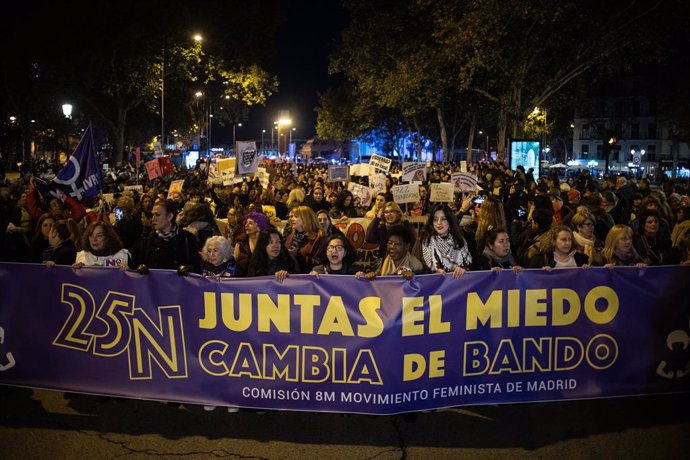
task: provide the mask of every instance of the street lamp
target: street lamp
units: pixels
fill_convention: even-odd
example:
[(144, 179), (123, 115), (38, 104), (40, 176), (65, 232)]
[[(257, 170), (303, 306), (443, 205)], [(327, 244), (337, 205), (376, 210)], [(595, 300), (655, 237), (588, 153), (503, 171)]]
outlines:
[[(485, 160), (487, 160), (488, 161), (490, 153), (489, 150), (489, 136), (487, 131), (486, 136), (485, 155)], [(480, 135), (484, 134), (484, 133), (481, 129), (479, 132)]]
[(259, 150), (263, 151), (265, 150), (264, 143), (264, 138), (266, 131), (265, 129), (262, 129), (261, 145), (261, 149)]
[[(161, 55), (162, 59), (161, 66), (161, 135), (160, 139), (161, 145), (161, 150), (165, 152), (165, 120), (164, 122), (165, 114), (165, 107), (164, 103), (165, 93), (165, 49), (166, 51), (165, 44), (162, 49), (162, 53)], [(193, 40), (196, 42), (201, 42), (204, 38), (199, 34), (193, 35)]]
[(242, 127), (242, 123), (233, 123), (233, 149), (237, 148), (236, 147), (236, 126)]
[[(202, 147), (202, 140), (201, 142), (202, 136), (202, 123), (200, 118), (198, 128), (199, 147), (199, 152), (201, 155)], [(197, 111), (198, 113), (199, 99), (203, 96), (203, 92), (199, 91), (197, 91), (196, 93), (195, 91), (196, 103)], [(200, 115), (202, 115), (201, 112)]]
[(70, 119), (72, 118), (71, 114), (72, 114), (73, 107), (71, 104), (67, 103), (66, 103), (62, 105), (62, 109), (64, 117)]
[(293, 132), (297, 131), (296, 130), (296, 129), (297, 128), (293, 127), (290, 132), (290, 138), (289, 142), (292, 143), (293, 137)]
[(281, 131), (280, 126), (289, 126), (292, 124), (292, 120), (289, 117), (289, 111), (281, 111), (281, 116), (277, 122), (278, 130), (279, 154), (282, 156), (284, 152), (281, 146), (281, 142), (280, 138), (284, 133), (279, 132)]

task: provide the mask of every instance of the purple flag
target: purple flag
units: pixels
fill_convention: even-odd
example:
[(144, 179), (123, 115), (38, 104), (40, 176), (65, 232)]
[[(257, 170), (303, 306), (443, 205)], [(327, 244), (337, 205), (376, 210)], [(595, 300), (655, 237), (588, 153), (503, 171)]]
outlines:
[(102, 189), (102, 182), (101, 167), (98, 162), (92, 130), (91, 124), (89, 124), (84, 133), (77, 147), (65, 165), (58, 173), (54, 179), (43, 187), (39, 187), (44, 195), (51, 192), (56, 189), (60, 189), (79, 201), (85, 197), (99, 194)]

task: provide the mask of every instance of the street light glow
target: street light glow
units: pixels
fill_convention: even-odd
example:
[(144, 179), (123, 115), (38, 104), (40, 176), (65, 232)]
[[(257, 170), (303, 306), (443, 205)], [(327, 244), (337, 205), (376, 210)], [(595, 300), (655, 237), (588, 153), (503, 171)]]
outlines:
[(201, 42), (203, 39), (202, 35), (198, 34), (195, 34), (193, 37), (194, 41), (199, 42)]
[(201, 91), (197, 91), (195, 94), (196, 97), (198, 98), (204, 95), (203, 94)]
[(278, 125), (290, 125), (292, 124), (292, 120), (290, 119), (282, 118), (277, 121)]
[(72, 104), (71, 104), (66, 103), (62, 105), (63, 116), (64, 114), (65, 118), (71, 118), (72, 111), (73, 107)]

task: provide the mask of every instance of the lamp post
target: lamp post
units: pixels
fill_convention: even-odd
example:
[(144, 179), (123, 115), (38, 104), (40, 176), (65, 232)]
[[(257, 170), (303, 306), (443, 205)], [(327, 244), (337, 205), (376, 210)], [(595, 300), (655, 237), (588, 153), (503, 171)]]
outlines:
[(279, 153), (282, 156), (284, 152), (283, 148), (281, 146), (281, 140), (281, 136), (287, 140), (287, 139), (281, 131), (280, 126), (289, 126), (292, 124), (292, 120), (290, 119), (287, 111), (281, 111), (281, 116), (277, 122), (278, 130)]
[[(62, 111), (65, 119), (70, 120), (72, 119), (73, 105), (69, 103), (63, 103), (62, 106)], [(65, 124), (67, 125), (66, 129), (65, 146), (65, 152), (66, 156), (69, 155), (70, 146), (69, 143), (69, 121)], [(55, 155), (55, 159), (56, 165), (58, 162), (58, 155), (56, 151)]]
[[(201, 142), (202, 134), (202, 124), (200, 119), (199, 121), (198, 131), (199, 147), (199, 152), (201, 152), (202, 148)], [(197, 112), (198, 112), (199, 100), (203, 95), (203, 92), (199, 91), (195, 92)], [(200, 112), (199, 115), (203, 115)]]
[(264, 143), (264, 138), (266, 131), (265, 129), (262, 129), (261, 146), (260, 152), (265, 150)]
[[(488, 161), (488, 160), (490, 156), (489, 145), (489, 135), (487, 131), (486, 136), (485, 152), (484, 159)], [(484, 133), (481, 129), (478, 134), (483, 135)]]
[(233, 149), (237, 148), (236, 147), (236, 126), (242, 127), (242, 123), (233, 123)]

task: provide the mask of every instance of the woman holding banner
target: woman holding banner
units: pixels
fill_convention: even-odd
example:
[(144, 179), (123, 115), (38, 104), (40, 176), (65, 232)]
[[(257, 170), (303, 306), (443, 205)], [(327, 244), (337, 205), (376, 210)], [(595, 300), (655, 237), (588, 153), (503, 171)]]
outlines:
[(482, 254), (476, 264), (477, 270), (490, 270), (498, 272), (504, 269), (512, 269), (516, 274), (523, 268), (518, 265), (513, 256), (511, 250), (509, 234), (505, 228), (497, 227), (492, 227), (487, 231), (486, 238), (486, 245)]
[(455, 280), (463, 275), (473, 261), (467, 243), (463, 237), (456, 218), (452, 210), (446, 204), (436, 205), (431, 213), (420, 238), (419, 243), (423, 264), (433, 273), (452, 273)]
[(326, 247), (326, 254), (322, 265), (316, 265), (309, 274), (316, 275), (323, 274), (346, 275), (355, 275), (357, 270), (354, 265), (356, 258), (356, 251), (345, 237), (341, 235), (334, 234), (327, 238)]
[(250, 277), (274, 275), (277, 281), (281, 282), (291, 274), (299, 273), (299, 267), (295, 258), (289, 254), (285, 246), (282, 235), (275, 227), (268, 227), (259, 234), (255, 250), (249, 263), (248, 276)]
[(77, 252), (74, 267), (79, 268), (86, 266), (115, 267), (123, 269), (128, 269), (131, 256), (129, 251), (125, 249), (121, 240), (113, 227), (108, 223), (104, 221), (97, 221), (88, 225), (82, 236), (82, 246), (84, 250)]
[(529, 261), (529, 268), (543, 268), (547, 270), (555, 268), (564, 268), (587, 267), (589, 260), (588, 256), (576, 250), (574, 246), (574, 239), (572, 230), (568, 227), (563, 225), (559, 225), (550, 230), (549, 238), (542, 240), (542, 252), (531, 257)]
[(647, 267), (642, 257), (638, 254), (633, 245), (633, 230), (628, 225), (616, 224), (609, 231), (606, 237), (603, 250), (592, 258), (592, 266), (603, 266), (607, 268), (612, 268), (618, 266), (634, 266), (638, 268)]
[(368, 272), (359, 271), (354, 275), (358, 278), (364, 278), (372, 281), (376, 276), (399, 275), (408, 280), (412, 279), (415, 274), (420, 274), (426, 271), (424, 266), (421, 261), (410, 252), (414, 236), (413, 230), (410, 226), (399, 225), (392, 225), (388, 230), (386, 249), (387, 254), (385, 258), (379, 261), (379, 264), (374, 271)]

